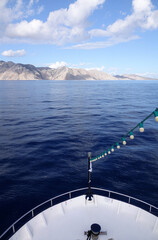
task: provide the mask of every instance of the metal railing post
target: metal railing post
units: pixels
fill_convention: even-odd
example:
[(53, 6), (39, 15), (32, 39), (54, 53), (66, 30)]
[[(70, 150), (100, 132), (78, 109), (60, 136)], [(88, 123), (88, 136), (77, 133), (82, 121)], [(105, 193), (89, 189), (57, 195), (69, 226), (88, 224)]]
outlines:
[(15, 232), (15, 226), (13, 224), (12, 228), (14, 234)]
[(69, 192), (69, 199), (71, 199), (71, 192)]
[(34, 216), (34, 211), (32, 209), (32, 219)]
[(110, 198), (111, 192), (109, 191), (108, 197)]
[(152, 206), (150, 204), (149, 212), (151, 213)]

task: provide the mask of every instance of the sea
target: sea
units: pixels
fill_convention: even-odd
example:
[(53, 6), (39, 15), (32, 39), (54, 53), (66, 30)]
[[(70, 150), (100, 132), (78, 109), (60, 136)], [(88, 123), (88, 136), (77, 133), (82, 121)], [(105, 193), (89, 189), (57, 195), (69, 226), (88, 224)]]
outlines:
[[(44, 201), (62, 193), (79, 188), (87, 187), (88, 183), (88, 165), (87, 160), (88, 152), (91, 152), (92, 157), (96, 157), (109, 148), (118, 141), (133, 128), (144, 119), (158, 107), (158, 81), (100, 81), (86, 81), (82, 80), (72, 81), (58, 81), (41, 80), (37, 81), (0, 81), (0, 234), (26, 212)], [(135, 197), (154, 205), (158, 207), (158, 125), (153, 115), (144, 122), (144, 132), (140, 133), (138, 127), (134, 132), (134, 141), (126, 137), (127, 145), (123, 146), (120, 140), (121, 149), (117, 149), (107, 157), (100, 159), (93, 163), (92, 180), (92, 186), (112, 190)]]

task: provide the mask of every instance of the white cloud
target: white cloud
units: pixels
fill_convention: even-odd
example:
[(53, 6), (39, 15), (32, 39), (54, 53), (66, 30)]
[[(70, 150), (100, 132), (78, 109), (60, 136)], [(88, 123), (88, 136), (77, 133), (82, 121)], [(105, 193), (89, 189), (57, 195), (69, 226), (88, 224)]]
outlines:
[[(140, 37), (136, 35), (135, 34), (136, 30), (140, 29), (144, 30), (148, 30), (157, 29), (158, 27), (158, 10), (154, 10), (154, 6), (152, 5), (151, 0), (133, 0), (132, 2), (133, 10), (132, 14), (127, 16), (123, 19), (119, 19), (114, 22), (114, 23), (110, 25), (105, 29), (93, 29), (88, 32), (91, 36), (91, 38), (97, 37), (108, 38), (108, 39), (104, 44), (100, 44), (104, 46), (104, 47), (116, 44), (122, 42), (126, 42), (134, 39), (138, 39)], [(98, 45), (97, 43), (97, 47), (99, 47)]]
[(127, 15), (127, 13), (123, 11), (120, 11), (120, 14), (123, 16)]
[(27, 8), (28, 9), (27, 12), (28, 16), (31, 15), (36, 14), (34, 13), (39, 14), (44, 10), (44, 6), (43, 5), (39, 5), (35, 6), (39, 1), (40, 0), (30, 0), (28, 5)]
[(100, 42), (102, 41), (94, 42), (88, 42), (74, 45), (66, 48), (67, 49), (84, 49), (88, 50), (100, 48), (104, 48), (112, 46), (121, 42), (127, 42), (133, 40), (135, 40), (139, 38), (140, 37), (135, 35), (133, 36), (124, 38), (120, 36), (119, 36), (116, 38), (114, 38), (114, 37), (108, 40), (104, 41)]
[(27, 6), (32, 7), (33, 3), (34, 5), (34, 0), (30, 0), (29, 3), (29, 5)]
[(0, 33), (2, 30), (3, 32), (6, 26), (10, 21), (11, 16), (12, 12), (11, 9), (7, 8), (6, 5), (8, 1), (9, 0), (1, 0), (0, 3), (0, 23), (1, 27), (0, 30), (1, 28)]
[(37, 14), (39, 14), (44, 10), (44, 6), (39, 6), (37, 10)]
[[(68, 6), (68, 8), (56, 10), (49, 13), (46, 22), (35, 18), (32, 20), (27, 22), (26, 18), (32, 14), (39, 14), (44, 10), (43, 6), (40, 6), (38, 0), (25, 0), (29, 3), (25, 9), (24, 6), (24, 0), (13, 0), (16, 5), (12, 8), (7, 7), (9, 0), (0, 0), (0, 13), (1, 11), (0, 20), (0, 42), (9, 41), (36, 43), (42, 43), (60, 45), (74, 44), (68, 48), (75, 49), (85, 49), (104, 48), (123, 42), (127, 42), (139, 38), (138, 34), (138, 30), (147, 30), (158, 29), (158, 12), (155, 8), (150, 0), (132, 0), (132, 14), (124, 16), (122, 13), (121, 18), (116, 21), (105, 28), (106, 23), (102, 23), (102, 28), (87, 30), (90, 26), (87, 19), (92, 15), (94, 11), (104, 4), (106, 0), (77, 0)], [(95, 38), (100, 38), (100, 41), (95, 42)]]
[(132, 3), (133, 9), (135, 13), (139, 13), (146, 12), (144, 13), (151, 11), (151, 10), (153, 7), (152, 2), (151, 4), (151, 0), (133, 0)]
[(90, 68), (86, 68), (86, 70), (91, 70), (104, 71), (105, 70), (105, 66), (100, 66), (102, 67), (96, 67)]
[[(88, 70), (94, 70), (103, 71), (105, 70), (105, 66), (97, 67), (92, 67), (91, 65), (94, 65), (91, 63), (83, 63), (83, 62), (81, 63), (73, 64), (62, 61), (59, 62), (58, 60), (57, 62), (49, 64), (46, 64), (46, 66), (49, 66), (51, 68), (57, 68), (66, 66), (70, 68), (75, 68), (79, 69), (77, 68), (81, 69), (79, 68), (83, 69), (81, 68)], [(90, 65), (91, 67), (89, 67)]]
[(135, 74), (141, 76), (146, 77), (150, 77), (154, 79), (154, 78), (157, 79), (158, 79), (158, 74), (155, 72), (147, 72), (143, 73), (137, 73)]
[[(44, 22), (40, 20), (36, 19), (29, 21), (24, 20), (18, 23), (11, 23), (7, 25), (5, 32), (5, 36), (11, 39), (22, 41), (38, 43), (48, 43), (60, 45), (63, 44), (75, 42), (80, 42), (80, 41), (89, 39), (89, 33), (85, 30), (88, 25), (88, 18), (93, 12), (95, 10), (106, 1), (104, 0), (78, 0), (71, 4), (70, 4), (68, 8), (62, 9), (57, 10), (49, 13), (48, 19)], [(32, 5), (34, 1), (30, 1), (30, 5)]]
[(105, 42), (87, 42), (85, 43), (78, 44), (65, 48), (68, 49), (87, 49), (87, 50), (99, 48), (104, 48), (112, 45), (111, 43)]
[(69, 67), (76, 68), (87, 68), (87, 66), (91, 66), (92, 64), (93, 63), (85, 62), (80, 62), (82, 63), (73, 64), (69, 64)]
[(60, 62), (58, 61), (49, 65), (50, 68), (57, 68), (69, 65), (65, 62), (63, 61)]
[(25, 55), (26, 53), (27, 52), (23, 49), (21, 50), (15, 50), (17, 51), (10, 50), (4, 51), (0, 54), (3, 56), (8, 57), (21, 57)]
[[(37, 0), (11, 0), (13, 1), (7, 0), (0, 0), (0, 41), (4, 40), (2, 39), (9, 40), (13, 40), (8, 36), (7, 35), (6, 30), (9, 24), (12, 24), (14, 28), (14, 24), (13, 23), (16, 21), (17, 22), (23, 20), (21, 19), (25, 19), (31, 15), (35, 14), (39, 14), (42, 10), (43, 12), (43, 7), (39, 5)], [(34, 9), (37, 9), (35, 13)], [(12, 5), (9, 5), (10, 4)]]
[(112, 68), (108, 68), (107, 71), (109, 74), (113, 75), (117, 75), (117, 74), (119, 70), (117, 67), (110, 67)]

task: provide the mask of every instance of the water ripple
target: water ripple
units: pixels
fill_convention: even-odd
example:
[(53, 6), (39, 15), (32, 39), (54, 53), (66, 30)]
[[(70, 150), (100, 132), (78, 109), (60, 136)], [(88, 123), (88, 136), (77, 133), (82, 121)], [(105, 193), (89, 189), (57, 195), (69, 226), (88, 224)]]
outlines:
[[(39, 203), (51, 197), (69, 190), (87, 185), (87, 152), (91, 151), (93, 157), (99, 154), (116, 142), (126, 133), (149, 114), (157, 107), (157, 92), (158, 82), (122, 81), (100, 81), (61, 81), (35, 81), (31, 82), (27, 81), (21, 82), (15, 81), (14, 84), (8, 81), (0, 81), (0, 88), (2, 89), (0, 97), (0, 166), (0, 204), (1, 222), (0, 231), (4, 230), (10, 224), (27, 211)], [(127, 139), (127, 146), (121, 148), (105, 159), (98, 161), (93, 164), (93, 171), (92, 178), (93, 186), (105, 188), (131, 195), (158, 206), (157, 193), (158, 195), (158, 160), (157, 153), (158, 131), (158, 126), (154, 119), (150, 118), (145, 124), (145, 132), (142, 134), (136, 129), (134, 141)]]

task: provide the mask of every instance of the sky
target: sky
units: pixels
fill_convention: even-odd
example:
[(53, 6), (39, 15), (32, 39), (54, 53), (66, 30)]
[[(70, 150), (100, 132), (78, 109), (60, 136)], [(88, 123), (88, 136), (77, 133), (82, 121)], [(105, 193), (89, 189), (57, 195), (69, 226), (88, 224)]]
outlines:
[(36, 66), (48, 66), (54, 68), (65, 66), (76, 68), (97, 69), (112, 74), (138, 74), (143, 76), (158, 77), (158, 0), (63, 0), (0, 0), (0, 59), (4, 61), (12, 61), (16, 63), (32, 64)]

